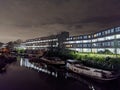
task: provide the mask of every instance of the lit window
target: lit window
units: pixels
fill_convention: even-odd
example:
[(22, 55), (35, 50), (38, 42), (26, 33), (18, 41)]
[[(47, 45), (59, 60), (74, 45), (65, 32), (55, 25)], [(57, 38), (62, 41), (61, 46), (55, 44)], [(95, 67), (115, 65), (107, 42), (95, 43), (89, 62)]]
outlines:
[(72, 45), (66, 45), (67, 48), (72, 47)]
[(87, 47), (87, 44), (83, 44), (83, 47)]
[(97, 32), (96, 36), (100, 35), (98, 34)]
[(79, 44), (80, 47), (82, 47), (82, 44)]
[(120, 41), (118, 41), (118, 45), (120, 45)]
[(105, 34), (108, 34), (107, 30), (106, 32), (105, 30)]
[(99, 33), (99, 36), (101, 36), (101, 33)]
[(109, 40), (114, 39), (114, 35), (105, 37), (107, 39), (105, 40)]
[(120, 32), (120, 27), (117, 27), (115, 28), (116, 32)]
[(82, 39), (82, 36), (77, 37), (80, 39)]
[(110, 30), (108, 30), (108, 34), (110, 34)]
[(87, 36), (84, 36), (84, 39), (87, 39)]
[(95, 47), (96, 45), (96, 43), (93, 43), (92, 46)]
[(73, 37), (74, 40), (78, 39), (76, 38), (78, 37)]
[(88, 37), (89, 38), (91, 38), (90, 34)]
[(115, 36), (117, 37), (115, 38), (120, 38), (120, 34), (119, 34)]
[(82, 43), (82, 41), (77, 41), (74, 43)]
[(114, 42), (111, 42), (111, 46), (114, 46)]
[(104, 35), (104, 32), (102, 32), (102, 35)]
[(95, 37), (98, 35), (94, 34), (94, 38)]
[(97, 42), (97, 39), (93, 39), (92, 42)]
[(114, 31), (114, 29), (111, 29), (111, 33), (115, 32)]
[(83, 40), (83, 43), (91, 42), (91, 40)]
[(110, 46), (112, 44), (109, 42), (108, 41), (107, 46)]
[(98, 38), (98, 41), (104, 41), (106, 39), (102, 38)]

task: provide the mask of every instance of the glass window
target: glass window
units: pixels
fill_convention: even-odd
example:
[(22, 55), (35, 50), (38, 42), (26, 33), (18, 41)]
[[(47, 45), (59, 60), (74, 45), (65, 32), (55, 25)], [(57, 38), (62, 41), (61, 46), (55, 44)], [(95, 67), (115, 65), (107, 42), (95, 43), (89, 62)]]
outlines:
[(82, 43), (82, 41), (77, 41), (74, 43)]
[(107, 30), (106, 32), (105, 30), (105, 34), (108, 34)]
[(82, 44), (78, 44), (78, 47), (82, 47)]
[(91, 38), (90, 34), (88, 37), (89, 38)]
[(68, 41), (68, 43), (76, 43), (76, 41)]
[(97, 42), (97, 39), (93, 39), (92, 42)]
[(79, 39), (82, 39), (82, 36), (79, 36)]
[(98, 36), (98, 33), (95, 35)]
[(120, 41), (118, 41), (118, 45), (120, 45)]
[(65, 39), (68, 40), (69, 40), (69, 38)]
[(110, 36), (105, 37), (106, 40), (109, 40), (114, 39), (114, 35)]
[(102, 38), (98, 38), (98, 41), (104, 41), (106, 39)]
[(101, 32), (100, 31), (99, 36), (101, 36)]
[(95, 37), (98, 35), (94, 34), (94, 38)]
[(105, 46), (105, 42), (104, 43), (103, 41), (102, 46)]
[(83, 47), (87, 47), (87, 44), (83, 44)]
[(72, 45), (66, 45), (67, 48), (72, 47)]
[(95, 43), (93, 43), (92, 46), (95, 47), (98, 45)]
[(84, 36), (84, 39), (87, 39), (87, 36)]
[(120, 38), (120, 34), (119, 34), (115, 36), (117, 37), (115, 38)]
[(110, 30), (108, 30), (108, 34), (110, 34)]
[(102, 32), (102, 35), (104, 35), (104, 32)]
[(107, 46), (110, 46), (111, 44), (111, 42), (109, 42), (108, 41)]
[(114, 42), (112, 40), (111, 45), (112, 46), (114, 46)]
[(91, 44), (88, 44), (88, 47), (91, 47)]
[(91, 42), (91, 40), (83, 40), (83, 43)]
[(114, 31), (114, 29), (111, 29), (111, 33), (115, 32)]
[(115, 28), (116, 32), (120, 32), (120, 27), (117, 27)]

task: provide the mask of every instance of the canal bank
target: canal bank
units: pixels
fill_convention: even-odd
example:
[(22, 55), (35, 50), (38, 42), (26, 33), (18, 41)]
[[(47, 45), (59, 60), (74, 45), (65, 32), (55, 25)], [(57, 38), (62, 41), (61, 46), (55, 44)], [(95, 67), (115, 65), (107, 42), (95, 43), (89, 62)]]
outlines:
[[(34, 67), (32, 62), (31, 64), (28, 59), (24, 59), (24, 57), (21, 62), (21, 59), (17, 60), (18, 61), (11, 64), (7, 65), (6, 71), (2, 73), (0, 73), (0, 90), (74, 90), (72, 89), (79, 90), (113, 90), (119, 90), (120, 79), (116, 81), (118, 82), (110, 84), (102, 85), (95, 83), (94, 83), (90, 80), (86, 78), (86, 80), (84, 77), (84, 79), (80, 77), (73, 74), (67, 73), (60, 69), (50, 66), (47, 65), (42, 63), (39, 65), (33, 64), (35, 65)], [(22, 61), (22, 66), (21, 64)]]

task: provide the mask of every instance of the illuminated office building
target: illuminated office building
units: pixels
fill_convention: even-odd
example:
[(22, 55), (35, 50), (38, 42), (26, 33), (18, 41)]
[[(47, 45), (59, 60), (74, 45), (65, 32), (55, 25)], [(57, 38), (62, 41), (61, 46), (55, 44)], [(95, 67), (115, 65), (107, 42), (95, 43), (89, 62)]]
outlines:
[(33, 50), (45, 50), (54, 49), (59, 47), (60, 48), (65, 48), (63, 42), (67, 39), (65, 38), (69, 37), (69, 33), (67, 32), (62, 32), (56, 35), (52, 35), (45, 37), (43, 37), (32, 39), (27, 40), (20, 45), (24, 46), (24, 49)]
[(114, 53), (119, 53), (120, 55), (120, 27), (114, 27), (116, 28), (112, 28), (105, 30), (103, 30), (98, 32), (85, 35), (74, 36), (67, 38), (65, 42), (64, 43), (65, 47), (71, 50), (73, 50), (81, 52), (93, 52), (97, 53), (97, 52), (106, 50), (106, 49)]
[(64, 48), (77, 51), (82, 52), (94, 52), (96, 53), (100, 51), (108, 50), (114, 53), (116, 53), (120, 54), (120, 27), (116, 27), (108, 29), (93, 33), (85, 35), (71, 36), (70, 37), (68, 32), (63, 32), (59, 34), (55, 35), (50, 35), (52, 36), (38, 38), (26, 40), (24, 43), (22, 43), (24, 46), (24, 48), (29, 49), (42, 49), (47, 50), (51, 48), (57, 48), (55, 47)]

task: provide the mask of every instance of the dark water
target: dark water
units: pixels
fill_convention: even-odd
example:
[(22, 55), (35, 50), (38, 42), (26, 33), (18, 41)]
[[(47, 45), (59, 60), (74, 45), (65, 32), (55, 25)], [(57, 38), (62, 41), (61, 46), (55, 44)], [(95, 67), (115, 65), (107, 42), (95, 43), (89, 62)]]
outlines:
[(120, 90), (120, 80), (117, 80), (113, 82), (109, 83), (105, 83), (103, 84), (95, 82), (91, 79), (85, 78), (82, 77), (73, 73), (67, 72), (62, 68), (58, 68), (51, 66), (47, 65), (44, 63), (36, 64), (38, 63), (30, 63), (27, 58), (26, 60), (22, 58), (18, 60), (18, 61), (11, 64), (7, 65), (6, 71), (0, 73), (0, 90)]

